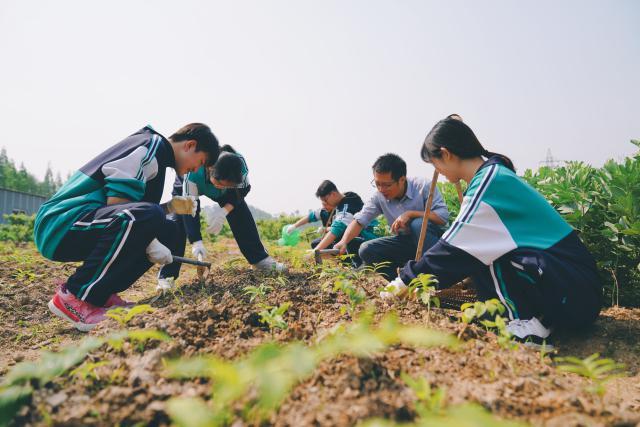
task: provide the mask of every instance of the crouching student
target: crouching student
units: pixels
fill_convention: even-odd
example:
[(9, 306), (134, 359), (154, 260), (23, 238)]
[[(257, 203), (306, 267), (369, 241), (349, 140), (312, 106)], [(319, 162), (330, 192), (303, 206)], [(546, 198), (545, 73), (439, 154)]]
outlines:
[[(361, 210), (364, 204), (359, 195), (349, 191), (342, 194), (331, 180), (326, 180), (321, 183), (316, 192), (316, 197), (320, 199), (323, 208), (310, 212), (307, 216), (288, 226), (287, 233), (310, 222), (320, 221), (323, 236), (311, 241), (311, 248), (320, 250), (334, 247), (334, 242), (340, 239), (349, 225), (354, 219), (354, 215)], [(352, 255), (351, 262), (356, 266), (360, 265), (361, 261), (358, 255), (359, 248), (363, 242), (379, 237), (374, 231), (379, 222), (375, 219), (370, 222), (368, 226), (360, 231), (359, 235), (351, 240), (347, 246), (347, 253)]]
[[(395, 154), (385, 154), (377, 159), (372, 168), (374, 177), (371, 184), (378, 190), (354, 217), (355, 221), (350, 223), (341, 239), (334, 247), (344, 252), (350, 241), (356, 236), (378, 216), (383, 213), (394, 235), (374, 239), (361, 244), (359, 251), (359, 255), (365, 265), (386, 264), (378, 270), (388, 281), (397, 277), (397, 269), (402, 266), (409, 260), (415, 258), (426, 204), (429, 195), (430, 181), (423, 178), (407, 177), (406, 162)], [(429, 227), (424, 241), (423, 252), (436, 243), (443, 231), (441, 227), (448, 219), (448, 210), (437, 187), (432, 202), (429, 220)]]
[(154, 264), (168, 264), (172, 262), (172, 253), (178, 232), (174, 223), (166, 219), (166, 213), (195, 214), (195, 199), (180, 196), (163, 205), (159, 205), (163, 190), (166, 168), (173, 168), (179, 176), (197, 170), (218, 155), (219, 143), (207, 125), (195, 123), (184, 126), (167, 139), (150, 127), (145, 127), (102, 153), (77, 171), (52, 198), (41, 206), (35, 220), (34, 235), (37, 248), (48, 259), (63, 262), (79, 261), (83, 262), (57, 291), (47, 306), (57, 316), (68, 321), (79, 330), (88, 331), (105, 318), (106, 311), (111, 307), (133, 305), (119, 298), (118, 293), (127, 289)]
[(403, 268), (399, 277), (382, 296), (387, 297), (403, 292), (405, 286), (421, 272), (437, 275), (439, 288), (445, 288), (469, 276), (473, 279), (481, 300), (497, 298), (504, 304), (510, 320), (506, 328), (517, 340), (539, 344), (549, 338), (554, 327), (578, 328), (589, 324), (597, 318), (601, 307), (602, 285), (593, 258), (572, 228), (540, 194), (515, 174), (513, 164), (507, 157), (489, 152), (482, 146), (471, 129), (459, 119), (447, 118), (436, 124), (426, 137), (421, 154), (424, 161), (430, 163), (451, 182), (466, 181), (468, 185), (458, 217), (438, 242), (417, 262), (411, 261)]
[[(269, 256), (260, 239), (256, 223), (244, 198), (251, 189), (248, 178), (248, 170), (244, 157), (228, 145), (224, 145), (220, 150), (220, 155), (212, 167), (203, 167), (192, 173), (187, 174), (184, 179), (176, 177), (173, 194), (181, 194), (198, 197), (205, 196), (217, 203), (220, 207), (215, 210), (212, 218), (208, 218), (207, 233), (219, 234), (226, 219), (242, 254), (253, 267), (259, 270), (281, 272), (286, 271), (286, 266)], [(188, 215), (171, 215), (170, 219), (178, 224), (179, 233), (175, 255), (183, 255), (187, 237), (192, 245), (192, 255), (205, 259), (207, 254), (202, 239), (200, 220), (201, 210), (199, 200), (195, 217)], [(179, 275), (181, 263), (175, 262), (163, 267), (159, 274), (157, 289), (163, 292), (173, 287)]]

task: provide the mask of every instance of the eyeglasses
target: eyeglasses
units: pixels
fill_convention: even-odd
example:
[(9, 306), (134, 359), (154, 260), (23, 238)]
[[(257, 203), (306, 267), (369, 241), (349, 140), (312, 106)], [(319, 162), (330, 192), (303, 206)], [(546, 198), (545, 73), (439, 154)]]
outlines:
[(376, 182), (374, 178), (371, 182), (372, 187), (376, 188), (379, 190), (385, 190), (389, 189), (395, 184), (399, 181), (395, 180), (391, 182), (381, 183)]

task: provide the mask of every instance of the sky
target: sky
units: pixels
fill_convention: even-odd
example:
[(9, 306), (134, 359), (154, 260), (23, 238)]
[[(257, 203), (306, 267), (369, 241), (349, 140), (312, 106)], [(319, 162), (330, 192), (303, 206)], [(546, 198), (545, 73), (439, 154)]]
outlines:
[(84, 0), (34, 1), (0, 0), (0, 145), (17, 162), (42, 179), (48, 164), (65, 177), (107, 148), (148, 124), (167, 136), (188, 122), (207, 122), (222, 144), (229, 144), (246, 157), (252, 189), (246, 201), (271, 213), (305, 211), (320, 206), (313, 193), (323, 179), (332, 179), (341, 191), (357, 191), (365, 200), (373, 193), (371, 165), (382, 154), (393, 151), (406, 159), (409, 176), (431, 176), (433, 168), (420, 160), (419, 149), (427, 133), (437, 121), (451, 113), (460, 113), (487, 149), (511, 156), (519, 172), (539, 166), (549, 148), (558, 160), (579, 160), (598, 166), (609, 158), (620, 159), (635, 152), (629, 140), (640, 136), (640, 1), (398, 1), (346, 0), (123, 1), (91, 2)]

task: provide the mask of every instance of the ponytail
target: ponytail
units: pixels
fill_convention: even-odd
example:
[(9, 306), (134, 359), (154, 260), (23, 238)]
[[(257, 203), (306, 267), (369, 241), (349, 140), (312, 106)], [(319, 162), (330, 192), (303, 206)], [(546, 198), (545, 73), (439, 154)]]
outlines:
[(421, 157), (425, 162), (430, 163), (432, 158), (442, 158), (441, 148), (445, 148), (450, 152), (463, 159), (469, 159), (483, 156), (489, 158), (497, 156), (501, 159), (505, 166), (515, 172), (515, 168), (511, 160), (506, 156), (486, 150), (479, 141), (473, 131), (461, 120), (460, 116), (456, 114), (439, 121), (431, 130), (426, 137), (421, 150)]

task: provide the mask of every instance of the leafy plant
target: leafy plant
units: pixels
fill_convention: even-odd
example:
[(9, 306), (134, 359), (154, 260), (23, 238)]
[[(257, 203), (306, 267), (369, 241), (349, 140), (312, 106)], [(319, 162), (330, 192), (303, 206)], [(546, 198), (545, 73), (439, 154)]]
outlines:
[(417, 400), (415, 407), (416, 412), (420, 418), (425, 418), (433, 414), (441, 414), (445, 408), (446, 404), (446, 389), (442, 388), (432, 389), (431, 385), (425, 377), (414, 379), (402, 371), (401, 376), (402, 380), (410, 387), (416, 396)]
[[(506, 319), (498, 314), (491, 320), (486, 319), (481, 321), (481, 325), (482, 324), (489, 329), (496, 331), (497, 339), (498, 344), (503, 348), (509, 349), (513, 349), (517, 348), (517, 344), (513, 339), (512, 335), (507, 329)], [(544, 347), (540, 354), (544, 355), (545, 352)]]
[(286, 311), (288, 310), (291, 305), (291, 302), (286, 302), (277, 307), (273, 306), (263, 306), (263, 309), (259, 313), (260, 317), (260, 321), (268, 326), (273, 336), (275, 329), (287, 329), (288, 325), (283, 316)]
[(106, 316), (115, 320), (123, 327), (127, 327), (130, 321), (136, 317), (144, 313), (151, 313), (156, 310), (148, 304), (140, 304), (142, 305), (137, 305), (131, 308), (119, 307), (107, 311)]
[(460, 338), (468, 326), (472, 321), (481, 319), (487, 312), (490, 316), (494, 316), (497, 314), (502, 314), (507, 310), (498, 299), (491, 299), (484, 302), (478, 301), (471, 303), (463, 303), (460, 308), (462, 313), (460, 319), (463, 323), (463, 327), (458, 334), (458, 338)]
[(135, 330), (122, 330), (114, 333), (107, 337), (107, 344), (118, 352), (123, 348), (124, 342), (129, 341), (136, 346), (137, 350), (142, 352), (146, 343), (151, 340), (165, 341), (169, 341), (170, 337), (166, 333), (156, 330), (139, 329)]
[(353, 317), (358, 307), (359, 306), (366, 301), (366, 294), (359, 288), (354, 285), (353, 281), (342, 277), (340, 277), (335, 282), (334, 287), (334, 291), (341, 291), (348, 297), (348, 305), (340, 308), (341, 315), (347, 312)]
[(597, 394), (602, 399), (606, 391), (605, 384), (614, 378), (621, 376), (620, 370), (624, 368), (623, 364), (616, 363), (614, 360), (607, 358), (600, 358), (599, 353), (595, 353), (582, 360), (575, 357), (559, 357), (554, 360), (564, 362), (556, 367), (559, 371), (575, 373), (590, 380), (591, 386), (586, 389), (590, 392)]
[(427, 315), (428, 323), (430, 320), (430, 314), (431, 306), (433, 303), (436, 307), (440, 307), (440, 299), (435, 296), (436, 287), (432, 285), (438, 282), (435, 276), (430, 274), (420, 274), (410, 282), (407, 288), (408, 295), (416, 296), (421, 302), (427, 306)]
[(243, 294), (250, 296), (250, 302), (252, 302), (257, 298), (263, 300), (268, 293), (274, 288), (266, 283), (263, 283), (258, 286), (249, 285), (243, 288)]

